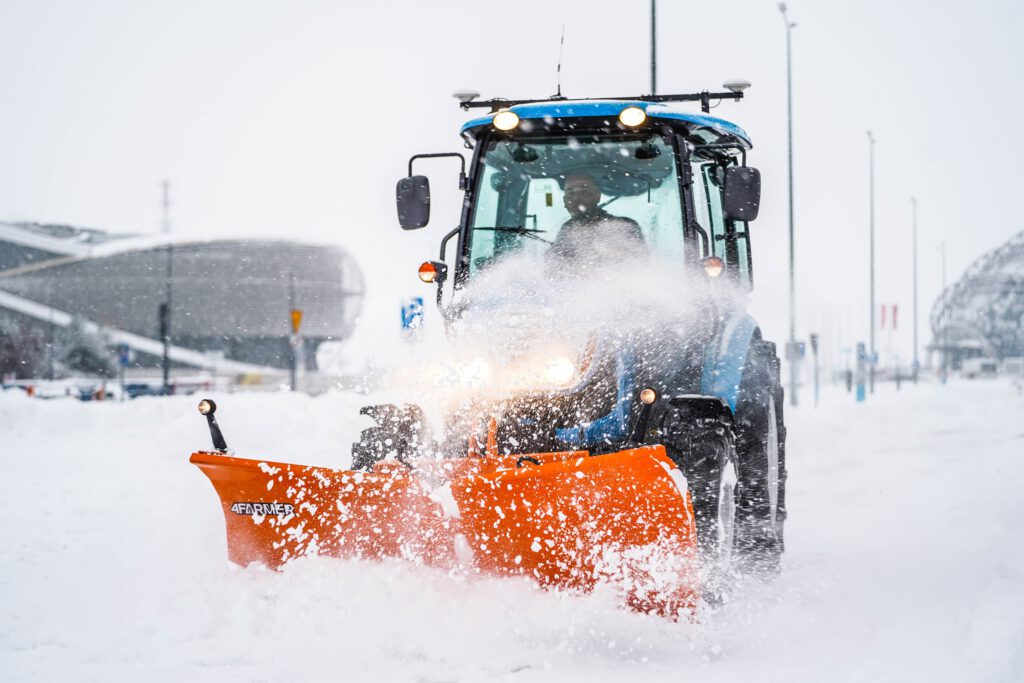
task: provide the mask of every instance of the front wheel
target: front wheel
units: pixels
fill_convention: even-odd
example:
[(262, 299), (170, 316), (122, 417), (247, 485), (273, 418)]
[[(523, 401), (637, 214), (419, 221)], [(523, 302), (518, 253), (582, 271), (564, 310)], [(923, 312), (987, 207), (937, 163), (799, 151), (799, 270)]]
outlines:
[(746, 566), (752, 569), (772, 573), (779, 570), (784, 549), (785, 495), (785, 429), (782, 416), (783, 392), (779, 379), (779, 362), (774, 350), (774, 345), (756, 338), (751, 347), (740, 390), (736, 413), (737, 421), (737, 462), (738, 468), (736, 548)]
[(690, 424), (682, 440), (679, 433), (666, 440), (667, 451), (685, 473), (691, 496), (696, 526), (703, 598), (710, 604), (719, 604), (725, 600), (733, 583), (737, 559), (738, 497), (738, 474), (733, 428), (730, 421), (722, 420), (713, 425)]
[(691, 496), (695, 518), (698, 546), (702, 559), (702, 566), (709, 571), (711, 576), (720, 577), (731, 573), (736, 551), (738, 515), (738, 474), (735, 433), (730, 415), (718, 408), (719, 414), (714, 414), (719, 404), (714, 401), (701, 405), (686, 405), (670, 409), (663, 423), (661, 438), (669, 455), (677, 464), (686, 477)]

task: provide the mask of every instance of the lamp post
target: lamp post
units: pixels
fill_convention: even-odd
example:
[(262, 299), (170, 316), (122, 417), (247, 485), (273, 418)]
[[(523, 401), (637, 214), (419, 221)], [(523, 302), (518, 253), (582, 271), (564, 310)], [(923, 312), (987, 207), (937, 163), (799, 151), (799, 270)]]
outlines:
[(292, 326), (292, 335), (289, 341), (290, 355), (290, 390), (294, 392), (297, 388), (298, 348), (299, 344), (298, 331), (294, 316), (296, 311), (295, 292), (295, 280), (294, 271), (289, 271), (289, 311), (291, 316)]
[(917, 221), (917, 199), (911, 196), (912, 210), (912, 234), (913, 266), (912, 270), (913, 284), (913, 373), (912, 378), (915, 384), (918, 379), (919, 368), (918, 343), (918, 277), (917, 268), (918, 262)]
[(165, 179), (162, 183), (162, 232), (167, 236), (165, 284), (165, 299), (159, 308), (159, 319), (163, 350), (162, 365), (163, 383), (162, 392), (165, 396), (171, 394), (170, 375), (170, 349), (173, 264), (173, 246), (170, 240), (169, 199), (169, 182)]
[(651, 94), (653, 95), (657, 93), (656, 80), (656, 0), (651, 0)]
[(790, 372), (789, 393), (791, 406), (798, 406), (797, 390), (797, 370), (798, 354), (795, 333), (795, 260), (794, 237), (794, 220), (792, 130), (792, 89), (791, 66), (791, 30), (797, 25), (788, 19), (786, 3), (779, 3), (778, 7), (782, 15), (786, 29), (787, 106), (788, 162), (788, 197), (789, 219), (789, 337), (786, 354)]
[(945, 384), (948, 377), (948, 323), (949, 313), (947, 307), (947, 288), (946, 265), (946, 244), (944, 241), (939, 244), (939, 249), (941, 253), (942, 287), (942, 314), (941, 345), (942, 363), (940, 373), (940, 379), (941, 383)]
[(869, 129), (867, 135), (869, 143), (869, 221), (870, 243), (870, 311), (869, 322), (870, 326), (869, 345), (869, 392), (873, 394), (875, 389), (875, 258), (874, 221), (874, 148), (875, 140), (872, 133)]

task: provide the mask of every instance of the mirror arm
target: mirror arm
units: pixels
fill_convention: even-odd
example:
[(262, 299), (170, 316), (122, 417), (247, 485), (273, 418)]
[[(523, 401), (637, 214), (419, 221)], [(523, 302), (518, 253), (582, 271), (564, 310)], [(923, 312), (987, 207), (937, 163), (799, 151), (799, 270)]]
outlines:
[[(436, 298), (436, 305), (447, 322), (449, 319), (449, 312), (443, 304), (443, 286), (446, 276), (437, 281)], [(447, 245), (452, 238), (459, 234), (461, 226), (455, 228), (445, 235), (442, 239), (440, 247), (439, 260), (444, 264)]]
[(747, 166), (747, 149), (740, 145), (733, 143), (707, 143), (709, 144), (695, 145), (693, 150), (735, 150), (739, 151), (741, 159), (741, 166)]
[(710, 242), (708, 234), (699, 223), (694, 220), (690, 222), (691, 227), (698, 233), (703, 243), (705, 252), (705, 256), (713, 255), (713, 251)]
[(750, 236), (750, 227), (748, 222), (744, 231), (736, 234), (737, 239), (744, 239), (746, 243), (747, 266), (748, 272), (748, 289), (753, 290), (754, 274)]
[(430, 153), (413, 155), (410, 159), (408, 165), (408, 174), (411, 178), (413, 174), (413, 163), (416, 159), (427, 158), (431, 158), (454, 157), (459, 159), (461, 167), (459, 178), (459, 189), (464, 190), (468, 188), (468, 183), (466, 173), (466, 162), (464, 156), (460, 153), (448, 152), (450, 153)]
[(450, 239), (459, 234), (461, 227), (457, 227), (445, 235), (442, 239), (440, 247), (439, 261), (445, 261), (445, 256), (447, 244), (450, 240)]

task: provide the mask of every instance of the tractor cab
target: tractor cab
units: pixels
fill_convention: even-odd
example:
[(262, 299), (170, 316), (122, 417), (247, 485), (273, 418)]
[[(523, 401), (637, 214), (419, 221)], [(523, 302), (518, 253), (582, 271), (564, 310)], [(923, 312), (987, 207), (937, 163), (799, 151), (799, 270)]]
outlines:
[[(752, 146), (746, 133), (736, 125), (714, 117), (680, 109), (674, 102), (723, 98), (739, 99), (742, 89), (735, 92), (604, 100), (552, 100), (536, 102), (464, 101), (463, 107), (490, 106), (491, 113), (468, 121), (460, 131), (467, 147), (474, 150), (469, 172), (459, 175), (465, 198), (460, 225), (443, 239), (441, 261), (425, 263), (420, 277), (438, 284), (438, 304), (442, 306), (442, 286), (448, 275), (447, 246), (450, 239), (458, 238), (453, 278), (455, 291), (510, 258), (540, 264), (551, 278), (616, 266), (619, 261), (648, 260), (723, 277), (748, 290), (753, 282), (748, 222), (757, 216), (760, 191), (759, 173), (746, 165), (746, 152)], [(409, 176), (399, 182), (397, 192), (399, 219), (404, 229), (425, 227), (429, 219), (430, 183), (425, 176), (412, 174), (413, 162), (425, 156), (463, 156), (452, 154), (413, 156)]]

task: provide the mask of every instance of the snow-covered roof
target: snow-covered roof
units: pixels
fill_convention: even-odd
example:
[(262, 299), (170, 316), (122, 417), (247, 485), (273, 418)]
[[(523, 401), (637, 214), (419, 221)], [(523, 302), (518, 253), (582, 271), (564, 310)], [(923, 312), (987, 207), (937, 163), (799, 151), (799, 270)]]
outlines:
[(0, 242), (6, 242), (58, 255), (75, 256), (88, 254), (91, 249), (103, 244), (120, 241), (130, 236), (112, 234), (97, 230), (64, 225), (45, 224), (28, 222), (0, 222)]

